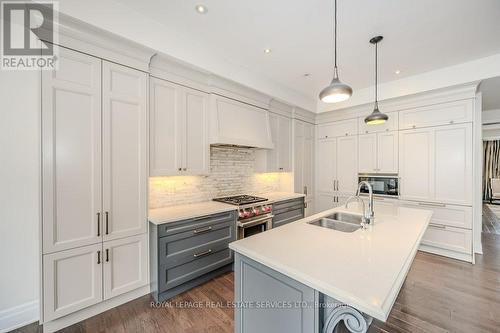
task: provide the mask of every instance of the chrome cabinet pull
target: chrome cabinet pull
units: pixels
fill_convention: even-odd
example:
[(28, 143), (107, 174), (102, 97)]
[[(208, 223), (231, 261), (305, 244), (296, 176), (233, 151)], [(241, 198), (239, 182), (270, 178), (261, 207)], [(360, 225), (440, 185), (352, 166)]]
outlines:
[(304, 202), (304, 209), (306, 209), (308, 207), (307, 202)]
[(101, 252), (99, 249), (97, 252), (98, 257), (97, 262), (97, 264), (101, 264), (101, 254), (100, 256)]
[(100, 212), (98, 212), (97, 215), (97, 236), (100, 237)]
[(437, 207), (446, 207), (446, 204), (442, 203), (438, 203), (422, 202), (418, 202), (419, 207), (420, 206)]
[(193, 231), (194, 234), (198, 234), (208, 232), (212, 230), (212, 226), (210, 226), (205, 228), (199, 229), (197, 229)]
[(304, 185), (303, 194), (307, 195), (308, 194), (308, 190), (306, 185), (305, 187)]
[(194, 254), (193, 256), (196, 258), (208, 255), (212, 253), (212, 251), (213, 250), (209, 249), (206, 251)]
[(109, 262), (109, 249), (106, 249), (106, 262)]
[(105, 229), (105, 234), (108, 235), (109, 233), (109, 227), (108, 229), (109, 221), (109, 213), (107, 212), (105, 212), (105, 218), (106, 222)]
[(178, 171), (182, 171), (182, 167), (181, 169), (179, 166)]
[(443, 230), (447, 228), (445, 227), (447, 226), (435, 224), (430, 223), (429, 226), (430, 227), (435, 229), (439, 229)]

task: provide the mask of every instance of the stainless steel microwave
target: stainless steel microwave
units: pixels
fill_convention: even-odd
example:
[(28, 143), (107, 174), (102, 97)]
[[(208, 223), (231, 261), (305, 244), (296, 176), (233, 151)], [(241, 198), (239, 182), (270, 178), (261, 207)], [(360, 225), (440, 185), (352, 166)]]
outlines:
[[(374, 195), (380, 195), (392, 197), (399, 197), (399, 179), (397, 175), (391, 175), (369, 174), (360, 174), (358, 177), (358, 182), (367, 181), (372, 186), (372, 190)], [(368, 189), (367, 186), (362, 186), (360, 190), (361, 193), (368, 193)]]

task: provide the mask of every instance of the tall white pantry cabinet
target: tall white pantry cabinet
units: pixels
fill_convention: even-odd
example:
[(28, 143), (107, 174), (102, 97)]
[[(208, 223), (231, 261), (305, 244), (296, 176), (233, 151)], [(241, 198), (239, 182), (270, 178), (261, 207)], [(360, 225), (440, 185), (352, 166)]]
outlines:
[(145, 285), (148, 281), (147, 214), (147, 164), (148, 138), (147, 111), (148, 75), (144, 72), (103, 60), (86, 54), (60, 47), (58, 70), (42, 72), (42, 280), (42, 322), (49, 322)]

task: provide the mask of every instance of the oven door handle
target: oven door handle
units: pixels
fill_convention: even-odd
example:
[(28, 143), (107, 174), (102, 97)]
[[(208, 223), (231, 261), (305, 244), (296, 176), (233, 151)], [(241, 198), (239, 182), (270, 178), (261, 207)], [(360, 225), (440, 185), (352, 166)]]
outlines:
[(245, 228), (253, 226), (260, 224), (264, 221), (271, 219), (275, 216), (273, 215), (267, 215), (267, 216), (244, 223), (245, 222), (238, 221), (237, 225), (240, 227)]

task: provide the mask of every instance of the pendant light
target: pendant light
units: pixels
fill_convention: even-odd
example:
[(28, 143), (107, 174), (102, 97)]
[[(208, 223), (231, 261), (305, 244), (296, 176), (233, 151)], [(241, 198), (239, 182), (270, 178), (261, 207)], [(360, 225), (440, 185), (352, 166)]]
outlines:
[(378, 106), (378, 48), (378, 44), (383, 38), (383, 36), (376, 36), (371, 39), (369, 43), (375, 44), (375, 100), (374, 109), (372, 113), (364, 119), (365, 123), (369, 125), (374, 125), (381, 124), (385, 123), (388, 119), (387, 115), (380, 112)]
[(352, 88), (345, 84), (340, 81), (338, 76), (337, 59), (337, 0), (334, 0), (334, 75), (332, 80), (330, 84), (320, 92), (319, 97), (323, 102), (328, 103), (334, 103), (344, 101), (351, 97), (352, 93)]

